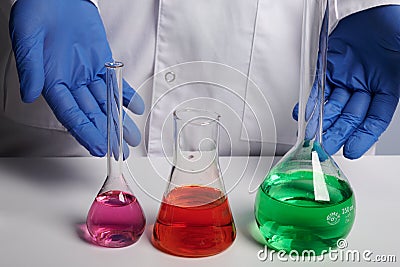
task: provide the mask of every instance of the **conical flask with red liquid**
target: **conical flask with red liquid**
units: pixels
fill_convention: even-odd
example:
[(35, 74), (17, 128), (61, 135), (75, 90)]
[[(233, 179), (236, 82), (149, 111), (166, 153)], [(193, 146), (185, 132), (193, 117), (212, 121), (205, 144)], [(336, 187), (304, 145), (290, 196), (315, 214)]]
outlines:
[(174, 140), (175, 140), (172, 170), (169, 179), (169, 183), (165, 192), (153, 230), (152, 242), (155, 247), (167, 253), (184, 257), (203, 257), (217, 254), (228, 248), (233, 242), (236, 236), (236, 231), (231, 211), (225, 191), (218, 160), (219, 115), (215, 113), (197, 109), (188, 108), (174, 111)]
[(123, 166), (127, 151), (123, 151), (123, 133), (122, 78), (122, 72), (123, 64), (120, 62), (111, 62), (105, 64), (107, 71), (107, 142), (108, 146), (107, 153), (107, 177), (101, 189), (95, 199), (88, 213), (86, 223), (88, 231), (96, 244), (106, 247), (124, 247), (132, 244), (138, 241), (144, 230), (146, 221), (143, 211), (138, 201), (126, 181)]

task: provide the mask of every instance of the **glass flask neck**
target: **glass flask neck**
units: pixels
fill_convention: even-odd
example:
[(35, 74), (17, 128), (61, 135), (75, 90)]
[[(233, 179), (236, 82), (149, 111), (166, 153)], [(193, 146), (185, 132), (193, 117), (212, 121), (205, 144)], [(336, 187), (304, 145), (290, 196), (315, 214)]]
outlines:
[(107, 73), (106, 79), (107, 85), (107, 157), (107, 164), (108, 168), (107, 173), (108, 177), (119, 177), (122, 175), (123, 153), (122, 147), (123, 137), (123, 122), (122, 87), (122, 76), (123, 64), (120, 62), (113, 62), (109, 63), (106, 63)]
[(219, 118), (218, 114), (202, 110), (187, 108), (188, 109), (176, 110), (174, 113), (174, 147), (173, 162), (174, 166), (171, 174), (170, 181), (172, 188), (177, 185), (205, 185), (217, 188), (223, 190), (223, 188), (218, 161)]
[(106, 70), (107, 101), (107, 178), (100, 192), (105, 192), (109, 190), (118, 190), (126, 192), (131, 192), (131, 190), (127, 184), (124, 177), (123, 172), (124, 155), (123, 148), (123, 90), (122, 92), (123, 85), (122, 74), (124, 65), (120, 62), (110, 62), (105, 64)]
[(328, 0), (304, 0), (302, 31), (301, 54), (300, 79), (300, 88), (298, 118), (298, 134), (297, 141), (293, 148), (287, 153), (276, 166), (273, 171), (288, 172), (295, 170), (306, 170), (333, 176), (345, 179), (345, 177), (328, 153), (324, 150), (322, 141), (323, 129), (323, 116), (327, 61), (327, 51), (329, 27), (329, 4)]
[(326, 77), (327, 55), (327, 49), (329, 25), (329, 6), (327, 0), (304, 0), (304, 12), (303, 19), (301, 56), (299, 108), (298, 115), (298, 134), (297, 145), (305, 143), (318, 145), (320, 148), (322, 145), (322, 139), (323, 129), (322, 125)]

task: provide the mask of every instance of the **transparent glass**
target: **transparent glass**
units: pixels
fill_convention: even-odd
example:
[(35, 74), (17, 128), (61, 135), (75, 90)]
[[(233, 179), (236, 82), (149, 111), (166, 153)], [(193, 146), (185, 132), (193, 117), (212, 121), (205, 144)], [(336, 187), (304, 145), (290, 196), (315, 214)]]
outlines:
[(255, 203), (255, 216), (260, 231), (270, 247), (277, 250), (295, 251), (313, 250), (317, 255), (326, 252), (331, 248), (335, 248), (338, 240), (347, 236), (351, 229), (355, 218), (355, 201), (353, 192), (345, 176), (333, 159), (325, 152), (322, 142), (322, 120), (323, 114), (326, 67), (329, 5), (327, 0), (304, 0), (304, 11), (303, 15), (300, 92), (298, 120), (298, 140), (294, 146), (270, 171), (258, 190)]
[(123, 143), (123, 130), (122, 81), (122, 74), (123, 64), (120, 62), (111, 62), (105, 64), (107, 71), (106, 75), (107, 93), (107, 142), (108, 146), (107, 153), (107, 177), (101, 189), (97, 195), (88, 213), (86, 224), (89, 232), (92, 237), (94, 242), (101, 246), (110, 247), (122, 247), (130, 245), (134, 243), (139, 239), (143, 232), (145, 227), (146, 221), (142, 208), (133, 193), (125, 179), (123, 166), (124, 162)]
[(170, 254), (186, 257), (201, 257), (214, 255), (220, 253), (232, 244), (236, 236), (235, 226), (226, 194), (218, 161), (219, 114), (202, 110), (188, 108), (174, 111), (174, 146), (173, 165), (169, 179), (169, 183), (165, 192), (153, 231), (152, 242), (155, 247)]

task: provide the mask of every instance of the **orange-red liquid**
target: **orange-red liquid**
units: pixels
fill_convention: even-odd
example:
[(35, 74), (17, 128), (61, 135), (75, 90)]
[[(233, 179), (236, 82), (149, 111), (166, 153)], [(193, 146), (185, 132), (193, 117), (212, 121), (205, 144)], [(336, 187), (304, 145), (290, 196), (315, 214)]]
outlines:
[(152, 242), (155, 247), (170, 254), (187, 257), (201, 257), (214, 255), (220, 253), (231, 245), (235, 239), (236, 233), (234, 224), (227, 198), (221, 191), (214, 188), (199, 186), (185, 186), (173, 189), (163, 200), (159, 212), (157, 220), (154, 226), (153, 233)]

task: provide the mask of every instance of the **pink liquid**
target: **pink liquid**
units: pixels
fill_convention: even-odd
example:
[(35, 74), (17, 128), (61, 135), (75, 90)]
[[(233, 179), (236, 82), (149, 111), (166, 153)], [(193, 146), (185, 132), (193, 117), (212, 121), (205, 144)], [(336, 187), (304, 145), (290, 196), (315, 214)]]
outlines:
[(106, 247), (122, 247), (130, 245), (136, 242), (142, 234), (144, 230), (146, 222), (143, 212), (135, 196), (125, 192), (119, 191), (108, 191), (97, 196), (92, 205), (89, 211), (86, 224), (89, 232), (97, 244)]

